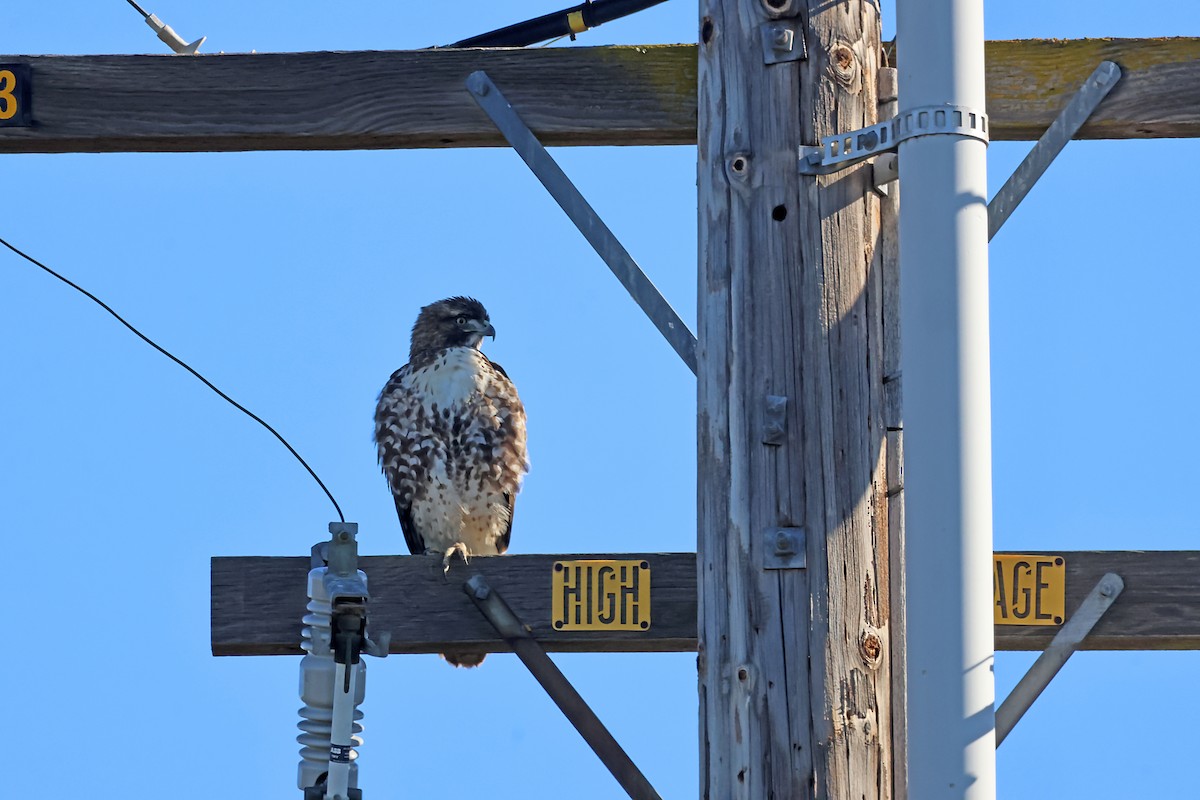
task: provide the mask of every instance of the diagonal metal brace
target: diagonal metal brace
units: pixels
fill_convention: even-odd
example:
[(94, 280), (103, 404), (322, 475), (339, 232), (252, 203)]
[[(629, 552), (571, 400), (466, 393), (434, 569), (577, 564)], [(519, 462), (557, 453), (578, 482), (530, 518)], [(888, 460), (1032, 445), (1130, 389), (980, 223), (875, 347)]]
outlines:
[(988, 240), (992, 239), (1053, 161), (1119, 81), (1122, 75), (1120, 67), (1112, 61), (1102, 61), (1052, 123), (1030, 152), (988, 204)]
[(467, 78), (466, 85), (476, 103), (488, 114), (492, 121), (630, 294), (650, 320), (693, 372), (697, 373), (696, 338), (686, 325), (542, 145), (484, 71), (476, 71)]
[(1123, 591), (1124, 582), (1116, 573), (1107, 573), (1101, 579), (996, 711), (996, 747), (1000, 745), (1050, 682)]
[(511, 647), (535, 678), (609, 770), (632, 800), (661, 800), (660, 796), (573, 686), (557, 667), (544, 650), (499, 594), (491, 587), (482, 575), (476, 574), (463, 584), (463, 589), (481, 612)]

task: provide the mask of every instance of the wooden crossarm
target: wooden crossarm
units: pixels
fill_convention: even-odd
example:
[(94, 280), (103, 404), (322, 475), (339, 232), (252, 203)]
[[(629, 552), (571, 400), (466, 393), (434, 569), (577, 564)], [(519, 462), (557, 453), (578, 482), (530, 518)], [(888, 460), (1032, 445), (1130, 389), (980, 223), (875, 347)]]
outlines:
[[(462, 582), (475, 570), (485, 575), (533, 631), (546, 650), (554, 652), (610, 651), (621, 652), (689, 651), (696, 648), (696, 578), (694, 553), (656, 554), (651, 553), (594, 555), (520, 555), (472, 558), (469, 568), (455, 561), (449, 576), (443, 577), (440, 557), (369, 556), (359, 559), (371, 589), (370, 624), (375, 631), (391, 630), (392, 653), (432, 653), (460, 649), (493, 652), (508, 649), (462, 591)], [(1106, 572), (1117, 572), (1126, 583), (1125, 592), (1084, 642), (1081, 649), (1110, 650), (1200, 649), (1200, 551), (1059, 552), (1067, 564), (1066, 605), (1068, 615)], [(309, 559), (304, 557), (218, 557), (212, 559), (212, 648), (214, 655), (298, 655)], [(556, 560), (606, 558), (646, 560), (652, 571), (652, 625), (647, 631), (557, 632), (551, 624), (551, 571)], [(1058, 627), (996, 626), (997, 650), (1040, 650), (1048, 644)]]

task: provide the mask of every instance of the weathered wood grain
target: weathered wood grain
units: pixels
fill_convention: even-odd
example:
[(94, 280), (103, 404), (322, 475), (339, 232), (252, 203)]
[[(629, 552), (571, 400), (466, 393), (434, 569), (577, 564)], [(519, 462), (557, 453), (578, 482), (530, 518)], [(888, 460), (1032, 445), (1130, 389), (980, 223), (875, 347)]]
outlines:
[[(877, 800), (892, 797), (888, 518), (884, 464), (882, 275), (873, 268), (880, 214), (865, 165), (822, 179), (800, 176), (794, 166), (799, 145), (877, 121), (875, 81), (880, 55), (878, 8), (868, 0), (838, 3), (700, 0), (701, 15), (712, 35), (700, 45), (698, 142), (700, 235), (698, 445), (700, 511), (698, 549), (702, 796), (714, 798), (827, 798)], [(808, 59), (764, 66), (763, 26), (802, 19)], [(807, 532), (807, 570), (763, 570), (772, 552), (771, 530), (798, 527)], [(767, 446), (757, 436), (766, 394), (789, 397), (785, 441)]]
[[(518, 555), (499, 557), (474, 556), (468, 566), (455, 560), (448, 576), (443, 576), (440, 558), (419, 556), (361, 556), (359, 567), (367, 573), (371, 595), (370, 625), (374, 632), (391, 631), (391, 653), (479, 652), (508, 651), (507, 647), (461, 589), (471, 574), (481, 573), (549, 651), (569, 652), (605, 650), (637, 652), (694, 650), (695, 646), (695, 560), (692, 554), (628, 554), (628, 558), (647, 560), (651, 566), (651, 605), (653, 620), (650, 630), (614, 638), (612, 634), (555, 631), (551, 623), (551, 574), (554, 561), (605, 557), (590, 555)], [(274, 655), (299, 653), (301, 622), (306, 604), (306, 577), (310, 567), (308, 558), (292, 557), (212, 558), (211, 637), (213, 655)]]
[(1102, 60), (1115, 61), (1124, 72), (1121, 80), (1077, 135), (1077, 139), (1170, 138), (1200, 136), (1200, 38), (1163, 38), (1159, 39), (1114, 39), (994, 41), (986, 43), (988, 112), (994, 125), (992, 139), (1033, 140), (1040, 137), (1061, 108)]
[(630, 144), (639, 145), (695, 142), (695, 48), (650, 47), (332, 52), (178, 56), (0, 56), (0, 61), (32, 64), (34, 128), (0, 128), (0, 152), (218, 151), (309, 150), (497, 146), (505, 141), (463, 88), (469, 73), (484, 68), (546, 145)]
[[(696, 45), (509, 50), (439, 50), (200, 55), (1, 56), (0, 62), (32, 64), (34, 128), (0, 128), (0, 153), (50, 152), (313, 150), (504, 146), (504, 140), (462, 89), (467, 74), (485, 68), (546, 145), (644, 145), (697, 143)], [(1028, 40), (987, 42), (988, 102), (994, 140), (1032, 140), (1040, 136), (1069, 97), (1101, 59), (1115, 60), (1126, 76), (1080, 133), (1079, 138), (1200, 137), (1200, 38), (1159, 39)]]
[[(1082, 650), (1200, 650), (1200, 551), (1056, 551), (1067, 560), (1067, 611), (1071, 614), (1103, 574), (1114, 571), (1125, 580), (1125, 591), (1083, 644)], [(550, 627), (549, 573), (554, 560), (585, 557), (569, 555), (523, 555), (472, 558), (472, 562), (503, 594), (550, 651), (616, 651), (625, 652), (692, 651), (697, 647), (696, 559), (693, 553), (675, 554), (621, 554), (591, 557), (648, 559), (653, 568), (653, 625), (647, 633), (560, 633)], [(371, 622), (374, 630), (393, 630), (392, 653), (430, 653), (468, 644), (472, 650), (505, 651), (505, 646), (460, 589), (469, 572), (456, 563), (447, 582), (440, 577), (440, 559), (410, 556), (370, 556), (360, 559), (372, 590)], [(299, 655), (300, 628), (306, 602), (305, 592), (308, 557), (218, 557), (212, 559), (211, 636), (213, 655)], [(997, 650), (1040, 650), (1048, 644), (1057, 627), (996, 626)]]

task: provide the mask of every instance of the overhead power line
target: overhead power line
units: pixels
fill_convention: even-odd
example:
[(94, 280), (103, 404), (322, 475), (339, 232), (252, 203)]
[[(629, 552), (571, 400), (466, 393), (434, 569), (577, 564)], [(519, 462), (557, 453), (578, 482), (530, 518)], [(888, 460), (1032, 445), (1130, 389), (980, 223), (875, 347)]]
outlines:
[(345, 518), (339, 505), (330, 491), (316, 473), (283, 436), (264, 420), (231, 398), (192, 367), (159, 345), (128, 322), (102, 300), (44, 264), (19, 249), (0, 237), (0, 244), (82, 294), (97, 304), (133, 333), (153, 348), (186, 370), (223, 399), (258, 423), (282, 443), (307, 471), (317, 483), (333, 505), (340, 520), (345, 523)]
[(595, 0), (459, 41), (447, 46), (451, 48), (490, 47), (520, 47), (564, 36), (571, 36), (602, 24), (643, 10), (667, 0)]

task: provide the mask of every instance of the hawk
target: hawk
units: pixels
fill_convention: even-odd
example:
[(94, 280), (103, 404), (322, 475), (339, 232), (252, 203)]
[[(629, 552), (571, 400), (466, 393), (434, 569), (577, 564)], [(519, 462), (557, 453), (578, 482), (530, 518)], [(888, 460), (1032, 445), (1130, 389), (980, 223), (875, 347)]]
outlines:
[[(375, 415), (375, 438), (380, 466), (393, 496), (403, 534), (411, 554), (442, 554), (445, 572), (455, 552), (462, 556), (504, 554), (509, 547), (515, 498), (528, 467), (526, 448), (526, 414), (515, 387), (504, 370), (479, 350), (484, 337), (496, 335), (485, 307), (473, 298), (458, 296), (422, 307), (412, 330), (409, 361), (392, 375), (380, 394)], [(474, 666), (482, 662), (483, 654), (444, 656), (454, 666)]]

